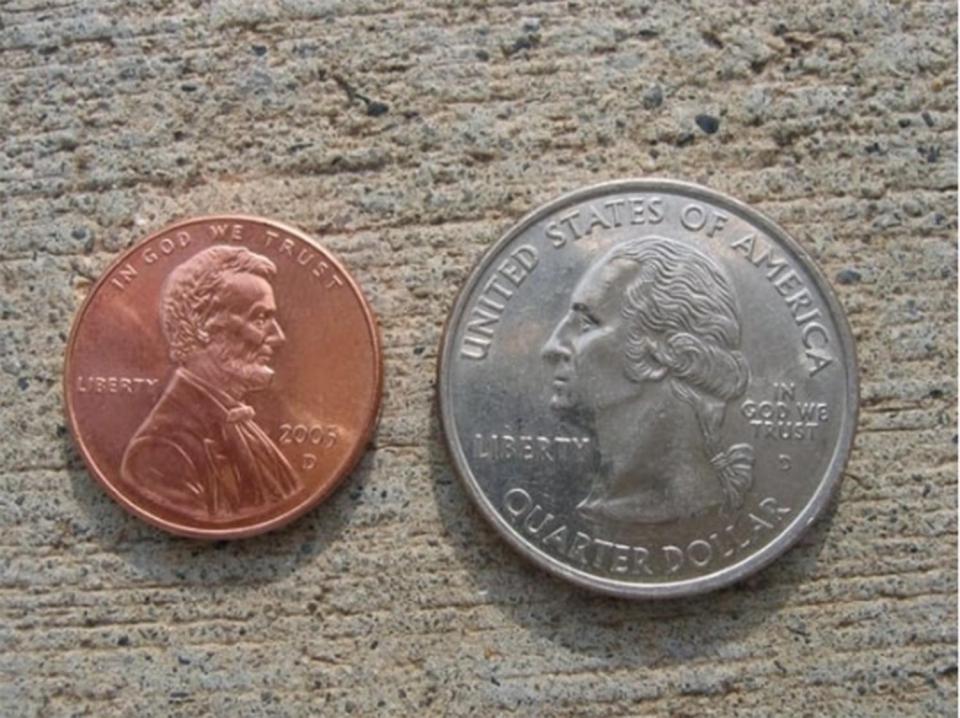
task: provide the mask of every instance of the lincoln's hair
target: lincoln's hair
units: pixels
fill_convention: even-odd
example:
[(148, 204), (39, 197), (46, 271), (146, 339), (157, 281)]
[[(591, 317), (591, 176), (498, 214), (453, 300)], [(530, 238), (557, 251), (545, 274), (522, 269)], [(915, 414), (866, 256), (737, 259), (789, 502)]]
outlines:
[(727, 277), (719, 265), (706, 254), (684, 243), (659, 237), (647, 237), (618, 244), (607, 256), (607, 262), (632, 262), (637, 266), (624, 292), (621, 313), (628, 325), (628, 337), (625, 348), (625, 372), (632, 381), (667, 379), (675, 395), (693, 407), (713, 465), (730, 507), (739, 507), (752, 481), (753, 452), (751, 446), (740, 444), (723, 449), (720, 434), (727, 403), (743, 394), (749, 379), (748, 365), (739, 349), (741, 331), (738, 306)]
[(222, 308), (222, 289), (228, 277), (237, 274), (252, 274), (268, 279), (276, 274), (276, 266), (267, 258), (240, 247), (217, 245), (198, 253), (175, 268), (166, 280), (161, 293), (161, 319), (163, 331), (168, 343), (170, 356), (175, 363), (181, 364), (191, 355), (209, 342), (212, 325)]

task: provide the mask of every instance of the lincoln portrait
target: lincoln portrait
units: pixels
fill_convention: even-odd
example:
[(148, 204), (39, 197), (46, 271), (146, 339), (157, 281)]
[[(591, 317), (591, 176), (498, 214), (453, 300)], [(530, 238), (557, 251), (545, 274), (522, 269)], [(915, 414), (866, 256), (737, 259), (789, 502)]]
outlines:
[(574, 289), (564, 314), (543, 347), (542, 356), (550, 373), (551, 408), (558, 414), (590, 426), (596, 434), (601, 464), (577, 510), (587, 519), (628, 523), (659, 523), (689, 517), (711, 509), (736, 510), (752, 484), (753, 448), (746, 444), (724, 445), (722, 430), (727, 405), (745, 392), (750, 373), (740, 349), (741, 323), (731, 283), (719, 263), (695, 247), (679, 241), (650, 236), (617, 243), (590, 265)]
[(162, 394), (126, 447), (121, 466), (121, 478), (153, 502), (194, 518), (211, 521), (225, 521), (251, 515), (303, 489), (301, 482), (286, 458), (255, 419), (254, 409), (243, 402), (249, 395), (266, 390), (274, 377), (271, 362), (286, 338), (276, 316), (276, 306), (270, 281), (277, 272), (272, 261), (241, 247), (217, 245), (200, 252), (176, 267), (162, 286), (160, 313), (162, 329), (174, 371)]

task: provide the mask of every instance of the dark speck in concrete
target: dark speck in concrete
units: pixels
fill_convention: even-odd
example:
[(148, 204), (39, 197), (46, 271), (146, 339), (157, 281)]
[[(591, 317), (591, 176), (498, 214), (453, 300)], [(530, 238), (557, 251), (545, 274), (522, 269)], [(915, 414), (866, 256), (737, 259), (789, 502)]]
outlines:
[(836, 276), (836, 280), (839, 284), (846, 285), (850, 285), (858, 283), (862, 277), (860, 273), (853, 269), (848, 268), (839, 271)]
[(645, 109), (650, 110), (655, 109), (661, 105), (663, 101), (663, 92), (660, 86), (654, 85), (643, 94), (642, 100), (642, 104)]
[(382, 102), (372, 99), (356, 90), (346, 79), (338, 75), (332, 75), (331, 77), (345, 93), (350, 101), (358, 99), (364, 103), (367, 115), (376, 117), (385, 114), (389, 111), (389, 106)]
[(707, 134), (713, 134), (718, 131), (720, 123), (719, 119), (711, 115), (705, 114), (700, 114), (695, 117), (695, 122), (702, 131)]
[(512, 45), (501, 47), (504, 56), (508, 58), (522, 51), (528, 51), (533, 49), (538, 46), (540, 42), (540, 38), (538, 34), (527, 34), (515, 40)]
[(929, 163), (936, 163), (940, 158), (941, 150), (939, 146), (934, 147), (918, 146), (918, 153)]
[(22, 390), (26, 390), (29, 386), (29, 381), (24, 377), (19, 377), (17, 381), (18, 387)]
[(389, 110), (389, 106), (382, 102), (374, 100), (366, 102), (366, 114), (370, 116), (380, 116), (387, 113)]
[(186, 83), (181, 85), (181, 90), (185, 92), (194, 92), (198, 89), (196, 85), (190, 83)]
[(706, 44), (717, 49), (721, 49), (725, 46), (717, 35), (708, 31), (701, 31), (700, 35)]
[(928, 111), (923, 111), (921, 116), (925, 123), (929, 127), (933, 127), (935, 123), (932, 117)]
[(256, 44), (251, 47), (252, 51), (256, 56), (260, 57), (264, 56), (267, 52), (267, 48), (262, 45)]
[(485, 50), (481, 49), (476, 51), (475, 55), (478, 60), (485, 62), (490, 59), (489, 53)]
[(128, 636), (125, 635), (120, 637), (117, 641), (117, 645), (122, 647), (129, 646), (130, 641)]

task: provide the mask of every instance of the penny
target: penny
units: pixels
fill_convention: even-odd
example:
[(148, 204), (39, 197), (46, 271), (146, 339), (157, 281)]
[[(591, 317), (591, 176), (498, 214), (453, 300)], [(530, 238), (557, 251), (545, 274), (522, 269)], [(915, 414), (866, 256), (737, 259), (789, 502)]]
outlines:
[(640, 180), (604, 183), (566, 195), (528, 214), (482, 257), (457, 298), (444, 330), (439, 371), (439, 402), (444, 434), (455, 468), (482, 514), (513, 547), (542, 567), (579, 585), (622, 597), (660, 597), (693, 594), (728, 585), (765, 566), (793, 544), (825, 506), (839, 481), (852, 444), (858, 404), (857, 368), (852, 337), (840, 305), (814, 263), (782, 229), (750, 207), (709, 189), (676, 181)]
[(76, 317), (67, 349), (64, 385), (69, 426), (89, 471), (122, 506), (149, 523), (179, 535), (225, 540), (254, 535), (287, 524), (329, 496), (360, 459), (376, 423), (381, 393), (382, 363), (377, 324), (359, 286), (337, 259), (298, 230), (270, 220), (232, 215), (189, 219), (152, 234), (122, 254), (94, 285)]

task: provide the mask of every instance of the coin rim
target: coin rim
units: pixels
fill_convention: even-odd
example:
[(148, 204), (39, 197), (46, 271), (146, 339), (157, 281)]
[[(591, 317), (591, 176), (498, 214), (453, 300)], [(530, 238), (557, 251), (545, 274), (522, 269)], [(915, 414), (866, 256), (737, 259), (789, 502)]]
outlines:
[[(300, 230), (290, 225), (260, 216), (243, 214), (214, 214), (194, 217), (174, 222), (142, 238), (116, 257), (102, 273), (89, 291), (74, 318), (66, 348), (62, 383), (64, 408), (71, 434), (88, 470), (114, 500), (125, 509), (147, 523), (176, 535), (197, 539), (218, 540), (247, 538), (277, 529), (295, 520), (329, 497), (344, 481), (360, 461), (379, 422), (382, 403), (383, 378), (384, 374), (379, 322), (360, 286), (351, 274), (334, 254)], [(117, 267), (150, 241), (180, 228), (218, 221), (232, 221), (254, 223), (277, 229), (302, 241), (319, 252), (341, 273), (359, 301), (374, 351), (374, 398), (354, 447), (347, 456), (342, 469), (322, 490), (311, 495), (308, 499), (276, 517), (250, 525), (225, 529), (203, 529), (164, 519), (141, 507), (113, 485), (91, 458), (78, 429), (79, 425), (70, 399), (69, 384), (77, 334), (93, 298)]]
[[(822, 513), (837, 491), (851, 453), (859, 416), (859, 368), (854, 340), (845, 312), (823, 272), (796, 240), (765, 214), (728, 195), (692, 182), (658, 178), (630, 178), (603, 182), (566, 193), (526, 214), (481, 255), (458, 293), (444, 326), (437, 366), (438, 404), (444, 443), (456, 473), (481, 513), (508, 544), (540, 567), (581, 587), (621, 598), (666, 598), (695, 595), (729, 586), (764, 568), (791, 548)], [(811, 499), (782, 533), (759, 551), (730, 566), (699, 577), (664, 583), (633, 583), (594, 575), (563, 563), (521, 537), (500, 514), (480, 488), (470, 469), (457, 435), (450, 391), (454, 328), (463, 318), (467, 299), (501, 251), (535, 223), (568, 205), (611, 193), (632, 191), (646, 193), (660, 191), (711, 203), (739, 214), (781, 244), (808, 273), (825, 301), (835, 325), (845, 362), (847, 410), (837, 438), (837, 447)]]

